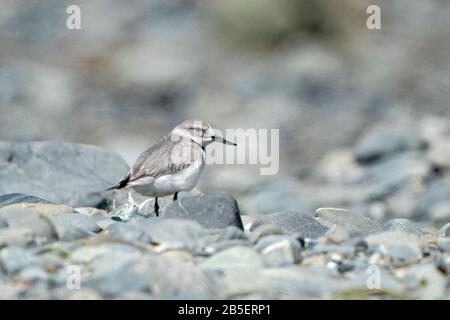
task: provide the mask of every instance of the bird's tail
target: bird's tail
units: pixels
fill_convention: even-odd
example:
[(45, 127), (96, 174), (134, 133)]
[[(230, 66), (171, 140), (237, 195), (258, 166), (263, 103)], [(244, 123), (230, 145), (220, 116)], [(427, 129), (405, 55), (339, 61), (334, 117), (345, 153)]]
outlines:
[(104, 191), (108, 191), (120, 189), (124, 188), (128, 183), (130, 179), (130, 174), (129, 174), (123, 178), (117, 185), (108, 188)]

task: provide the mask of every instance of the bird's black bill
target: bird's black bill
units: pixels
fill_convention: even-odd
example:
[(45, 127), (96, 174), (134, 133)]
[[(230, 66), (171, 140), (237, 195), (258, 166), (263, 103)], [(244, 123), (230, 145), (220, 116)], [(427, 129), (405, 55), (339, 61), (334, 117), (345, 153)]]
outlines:
[(218, 136), (214, 136), (214, 140), (218, 142), (220, 142), (224, 144), (229, 145), (237, 146), (237, 144), (233, 142), (231, 142)]

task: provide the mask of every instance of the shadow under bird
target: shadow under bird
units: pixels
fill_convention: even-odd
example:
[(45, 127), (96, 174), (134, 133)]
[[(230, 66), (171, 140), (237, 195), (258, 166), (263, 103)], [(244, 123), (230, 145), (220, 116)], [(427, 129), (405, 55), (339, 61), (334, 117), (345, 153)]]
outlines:
[[(190, 190), (194, 188), (204, 168), (206, 160), (206, 154), (205, 150), (206, 146), (213, 142), (219, 142), (224, 144), (236, 146), (236, 144), (216, 135), (211, 126), (207, 123), (200, 120), (191, 119), (183, 122), (176, 126), (170, 133), (155, 144), (151, 146), (141, 154), (127, 175), (116, 185), (106, 191), (127, 188), (131, 188), (143, 195), (149, 197), (155, 197), (154, 209), (157, 216), (159, 215), (158, 197), (174, 194), (173, 200), (176, 201), (178, 192)], [(148, 200), (146, 200), (141, 206), (145, 204)]]

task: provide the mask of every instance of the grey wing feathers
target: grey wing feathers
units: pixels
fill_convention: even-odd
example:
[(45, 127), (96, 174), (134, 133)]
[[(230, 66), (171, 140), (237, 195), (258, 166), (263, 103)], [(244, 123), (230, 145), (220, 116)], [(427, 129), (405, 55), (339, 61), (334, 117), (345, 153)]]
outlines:
[[(187, 146), (186, 141), (181, 141), (172, 140), (170, 136), (166, 136), (155, 144), (150, 147), (140, 155), (130, 172), (115, 186), (106, 190), (119, 189), (132, 185), (138, 185), (142, 181), (148, 181), (153, 178), (157, 178), (165, 175), (174, 173), (189, 167), (192, 163), (193, 157), (197, 156), (202, 157), (202, 149), (200, 146), (189, 143), (188, 145), (194, 148), (192, 153), (181, 152), (182, 148)], [(176, 163), (172, 161), (172, 154), (181, 154), (181, 156)]]
[(158, 177), (176, 172), (188, 167), (192, 163), (186, 162), (178, 163), (174, 163), (171, 156), (174, 148), (179, 142), (177, 141), (172, 141), (169, 136), (165, 136), (164, 138), (149, 148), (140, 156), (131, 170), (129, 182), (133, 182), (142, 178), (158, 178)]

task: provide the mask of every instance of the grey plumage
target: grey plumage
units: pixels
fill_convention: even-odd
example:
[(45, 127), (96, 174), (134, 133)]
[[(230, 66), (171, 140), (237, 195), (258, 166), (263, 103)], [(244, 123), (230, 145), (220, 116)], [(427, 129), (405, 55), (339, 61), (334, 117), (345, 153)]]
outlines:
[(147, 184), (149, 179), (155, 179), (162, 176), (175, 173), (187, 168), (197, 159), (202, 159), (202, 147), (196, 143), (183, 137), (175, 137), (171, 135), (167, 135), (158, 142), (151, 146), (139, 156), (129, 173), (116, 185), (106, 190), (119, 189), (133, 185), (139, 185), (140, 180)]

